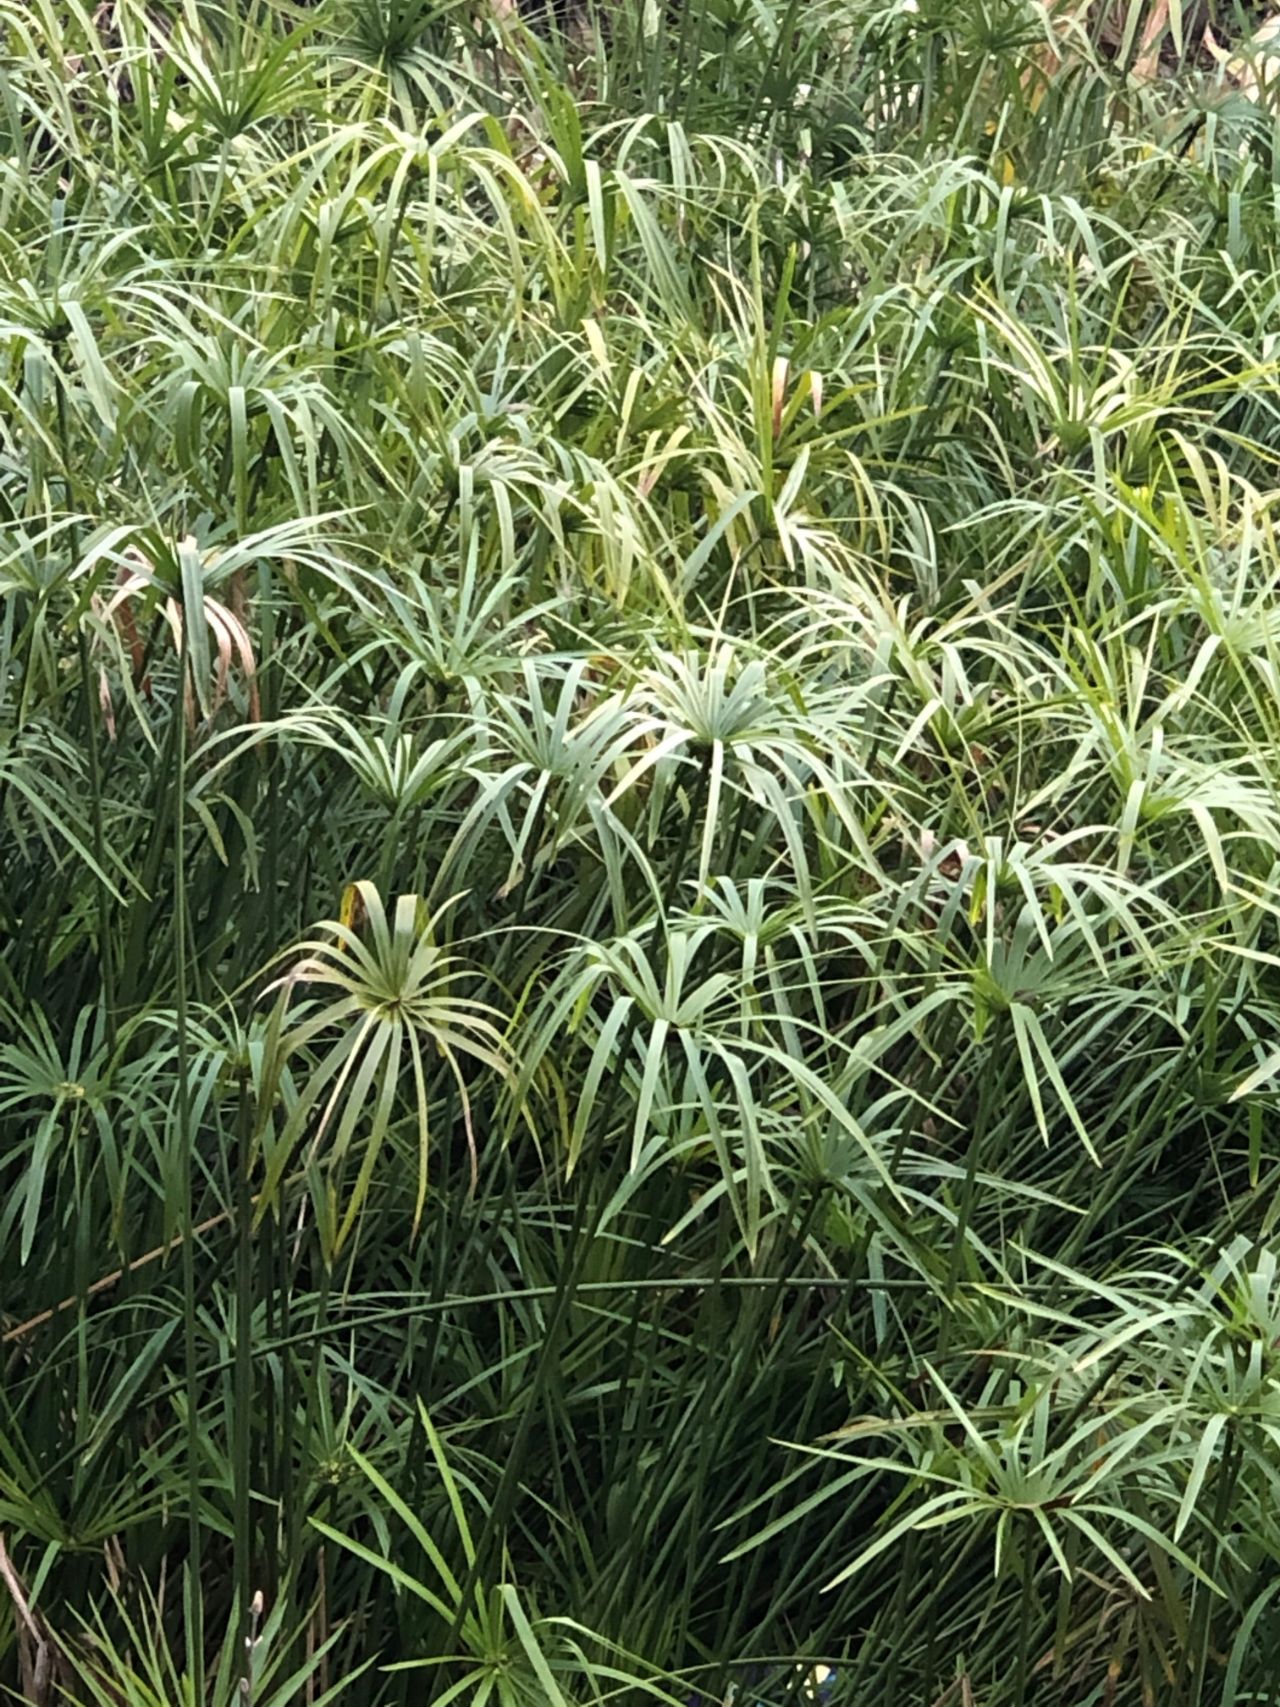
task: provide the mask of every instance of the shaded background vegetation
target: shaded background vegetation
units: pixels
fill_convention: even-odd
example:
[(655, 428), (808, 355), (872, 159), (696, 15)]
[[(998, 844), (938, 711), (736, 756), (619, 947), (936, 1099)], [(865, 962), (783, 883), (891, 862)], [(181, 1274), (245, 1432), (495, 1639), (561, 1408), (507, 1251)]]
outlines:
[(1280, 1297), (1275, 1248), (1280, 689), (1276, 453), (1277, 156), (1258, 15), (967, 0), (716, 0), (518, 13), (413, 0), (0, 2), (0, 815), (0, 1680), (35, 1702), (571, 1702), (812, 1698), (851, 1703), (1264, 1703), (1276, 1692)]

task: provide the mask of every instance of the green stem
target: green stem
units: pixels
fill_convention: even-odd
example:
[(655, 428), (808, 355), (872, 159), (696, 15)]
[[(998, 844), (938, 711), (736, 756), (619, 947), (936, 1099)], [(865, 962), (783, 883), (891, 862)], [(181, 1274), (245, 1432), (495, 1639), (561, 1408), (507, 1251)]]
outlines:
[[(1221, 1553), (1221, 1538), (1228, 1519), (1243, 1457), (1243, 1446), (1236, 1421), (1232, 1418), (1223, 1430), (1223, 1447), (1213, 1511), (1213, 1532), (1210, 1538), (1204, 1563), (1206, 1574), (1212, 1579), (1217, 1568)], [(1192, 1707), (1201, 1707), (1204, 1695), (1212, 1632), (1213, 1592), (1198, 1580), (1195, 1585), (1196, 1605), (1196, 1628), (1193, 1646), (1193, 1673), (1190, 1698)]]
[(1029, 1513), (1024, 1514), (1021, 1523), (1021, 1588), (1019, 1625), (1015, 1672), (1015, 1707), (1025, 1707), (1030, 1676), (1030, 1645), (1034, 1591), (1034, 1573), (1033, 1569), (1035, 1529), (1033, 1516)]
[(188, 668), (187, 643), (191, 615), (183, 625), (179, 665), (179, 689), (172, 712), (177, 725), (175, 745), (174, 826), (174, 958), (175, 962), (178, 1132), (183, 1182), (181, 1209), (184, 1352), (186, 1383), (186, 1468), (188, 1511), (188, 1554), (186, 1584), (187, 1653), (194, 1707), (202, 1707), (205, 1695), (203, 1626), (203, 1606), (200, 1589), (202, 1542), (200, 1508), (200, 1444), (198, 1420), (199, 1370), (197, 1361), (194, 1208), (197, 1174), (190, 1076), (189, 983), (185, 843), (185, 807), (187, 750), (186, 717), (183, 692)]
[(235, 1366), (233, 1384), (233, 1492), (236, 1599), (239, 1621), (238, 1636), (244, 1693), (248, 1693), (250, 1648), (247, 1644), (251, 1616), (252, 1580), (252, 1507), (251, 1503), (253, 1372), (252, 1322), (254, 1306), (251, 1179), (251, 1144), (252, 1132), (247, 1068), (242, 1069), (239, 1082), (237, 1112), (236, 1205), (236, 1283)]

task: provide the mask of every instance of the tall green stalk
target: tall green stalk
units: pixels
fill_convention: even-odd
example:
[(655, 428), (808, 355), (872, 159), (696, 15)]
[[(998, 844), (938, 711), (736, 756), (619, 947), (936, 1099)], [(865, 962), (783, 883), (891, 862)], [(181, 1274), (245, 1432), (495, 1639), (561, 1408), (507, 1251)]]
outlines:
[(188, 674), (191, 624), (203, 620), (202, 612), (186, 610), (179, 648), (179, 688), (171, 715), (177, 726), (174, 746), (173, 829), (174, 983), (175, 987), (177, 1132), (179, 1155), (180, 1222), (184, 1359), (185, 1365), (185, 1456), (188, 1552), (184, 1570), (187, 1673), (195, 1707), (203, 1707), (205, 1697), (204, 1608), (202, 1594), (202, 1547), (200, 1401), (202, 1386), (198, 1352), (194, 1198), (199, 1184), (191, 1085), (192, 1061), (188, 999), (189, 969), (186, 850), (187, 743), (185, 692)]

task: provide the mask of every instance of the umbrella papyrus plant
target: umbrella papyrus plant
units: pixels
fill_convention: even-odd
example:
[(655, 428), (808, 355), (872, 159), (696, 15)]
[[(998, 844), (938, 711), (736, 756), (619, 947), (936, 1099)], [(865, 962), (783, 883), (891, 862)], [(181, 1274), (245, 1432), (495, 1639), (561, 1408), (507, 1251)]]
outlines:
[[(259, 1215), (278, 1203), (288, 1167), (305, 1138), (302, 1166), (315, 1200), (327, 1257), (340, 1251), (356, 1224), (389, 1132), (406, 1099), (411, 1104), (416, 1130), (417, 1166), (415, 1230), (426, 1198), (433, 1103), (441, 1094), (436, 1067), (443, 1061), (457, 1090), (474, 1184), (478, 1164), (471, 1095), (463, 1063), (470, 1060), (503, 1077), (507, 1055), (497, 1009), (467, 993), (476, 973), (439, 941), (437, 932), (452, 902), (430, 913), (418, 895), (399, 895), (390, 911), (374, 884), (361, 880), (345, 889), (340, 919), (322, 922), (318, 934), (288, 953), (288, 970), (267, 988), (280, 992), (270, 1028), (274, 1083), (288, 1112), (275, 1132), (269, 1114), (264, 1131), (264, 1176)], [(355, 1182), (339, 1208), (336, 1183), (357, 1142), (363, 1149)], [(295, 1008), (294, 997), (301, 989), (310, 993)]]
[[(216, 599), (203, 589), (212, 554), (200, 554), (195, 539), (187, 537), (177, 549), (181, 597), (166, 593), (155, 568), (135, 546), (123, 552), (113, 592), (93, 601), (102, 632), (116, 634), (128, 657), (122, 672), (126, 696), (140, 712), (138, 690), (151, 697), (146, 672), (147, 649), (141, 637), (138, 618), (151, 603), (167, 627), (176, 654), (185, 659), (184, 708), (189, 725), (194, 728), (198, 710), (205, 719), (212, 718), (228, 698), (233, 663), (238, 663), (243, 676), (249, 721), (256, 722), (260, 716), (256, 658), (246, 619), (243, 569), (232, 571), (227, 601)], [(114, 740), (116, 732), (113, 699), (106, 667), (99, 670), (99, 698), (108, 731)]]

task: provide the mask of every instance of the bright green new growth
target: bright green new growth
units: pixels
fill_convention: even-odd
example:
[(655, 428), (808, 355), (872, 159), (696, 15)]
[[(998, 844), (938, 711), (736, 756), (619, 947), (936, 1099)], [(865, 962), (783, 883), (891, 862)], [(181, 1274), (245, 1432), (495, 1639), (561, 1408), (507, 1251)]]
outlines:
[[(1280, 1286), (1272, 1109), (1280, 1076), (1280, 538), (1277, 534), (1277, 151), (1267, 92), (1198, 51), (1206, 10), (965, 0), (624, 0), (545, 16), (443, 0), (0, 0), (0, 1684), (42, 1707), (459, 1702), (470, 1707), (809, 1700), (822, 1663), (837, 1707), (1236, 1707), (1280, 1699)], [(1163, 16), (1170, 77), (1130, 74), (1160, 43)]]

